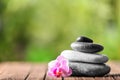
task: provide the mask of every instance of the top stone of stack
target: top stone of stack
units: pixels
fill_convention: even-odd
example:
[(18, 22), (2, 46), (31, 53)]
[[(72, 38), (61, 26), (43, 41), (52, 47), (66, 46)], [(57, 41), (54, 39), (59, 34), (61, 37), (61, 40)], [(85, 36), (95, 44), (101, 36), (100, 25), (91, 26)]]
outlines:
[(81, 36), (77, 38), (76, 41), (77, 42), (82, 42), (93, 43), (93, 40), (89, 38), (82, 36)]

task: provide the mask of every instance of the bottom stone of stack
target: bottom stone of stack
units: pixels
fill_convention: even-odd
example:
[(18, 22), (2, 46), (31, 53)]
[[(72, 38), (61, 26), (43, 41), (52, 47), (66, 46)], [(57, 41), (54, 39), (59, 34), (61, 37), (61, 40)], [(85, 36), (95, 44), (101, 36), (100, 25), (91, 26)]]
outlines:
[(108, 65), (104, 64), (96, 64), (88, 63), (74, 62), (69, 62), (69, 65), (72, 70), (72, 75), (70, 76), (86, 76), (91, 77), (100, 76), (104, 76), (104, 75), (109, 73), (110, 71), (110, 67)]

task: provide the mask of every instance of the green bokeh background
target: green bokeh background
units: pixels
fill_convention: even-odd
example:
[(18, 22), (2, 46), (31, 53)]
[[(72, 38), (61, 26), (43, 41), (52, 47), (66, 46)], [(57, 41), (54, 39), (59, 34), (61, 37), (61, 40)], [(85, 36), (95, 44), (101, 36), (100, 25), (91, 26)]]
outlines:
[(100, 44), (104, 46), (104, 51), (103, 51), (99, 53), (107, 55), (110, 59), (111, 60), (120, 60), (120, 0), (0, 0), (0, 61), (22, 61), (43, 62), (47, 62), (56, 58), (63, 50), (70, 49), (70, 44), (76, 40), (76, 38), (82, 35), (92, 38), (94, 42)]

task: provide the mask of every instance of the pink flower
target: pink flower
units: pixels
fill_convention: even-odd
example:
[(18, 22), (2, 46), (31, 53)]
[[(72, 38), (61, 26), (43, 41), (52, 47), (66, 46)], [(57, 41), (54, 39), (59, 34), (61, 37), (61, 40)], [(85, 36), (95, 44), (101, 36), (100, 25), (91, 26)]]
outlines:
[(50, 76), (55, 77), (66, 77), (71, 75), (72, 73), (72, 71), (70, 67), (69, 68), (68, 60), (62, 56), (58, 56), (57, 59), (52, 61), (48, 63), (48, 70), (47, 74)]

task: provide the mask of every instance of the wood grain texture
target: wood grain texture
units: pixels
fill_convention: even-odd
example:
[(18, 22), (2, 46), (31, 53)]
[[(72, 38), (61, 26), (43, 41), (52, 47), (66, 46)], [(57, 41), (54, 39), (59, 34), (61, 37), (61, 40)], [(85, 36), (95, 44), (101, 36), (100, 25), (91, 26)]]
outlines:
[(120, 80), (120, 62), (110, 62), (106, 64), (110, 65), (111, 69), (111, 70), (110, 74), (106, 75), (103, 77), (68, 77), (61, 79), (63, 78), (54, 78), (47, 75), (45, 75), (47, 71), (47, 63), (33, 63), (17, 62), (3, 62), (5, 63), (0, 63), (0, 80)]
[(94, 78), (92, 77), (66, 77), (68, 78), (64, 78), (64, 80), (94, 80)]
[(114, 78), (112, 77), (95, 77), (95, 80), (114, 80)]
[(92, 77), (83, 77), (83, 80), (94, 80), (94, 78)]
[(43, 80), (44, 78), (45, 72), (47, 68), (46, 64), (39, 64), (41, 65), (37, 64), (32, 64), (32, 67), (29, 75), (27, 79), (25, 80)]
[(32, 64), (20, 63), (4, 63), (1, 65), (0, 74), (0, 80), (25, 80), (29, 74), (30, 73), (31, 65)]
[(63, 79), (65, 80), (83, 80), (82, 77), (67, 77), (65, 78)]

